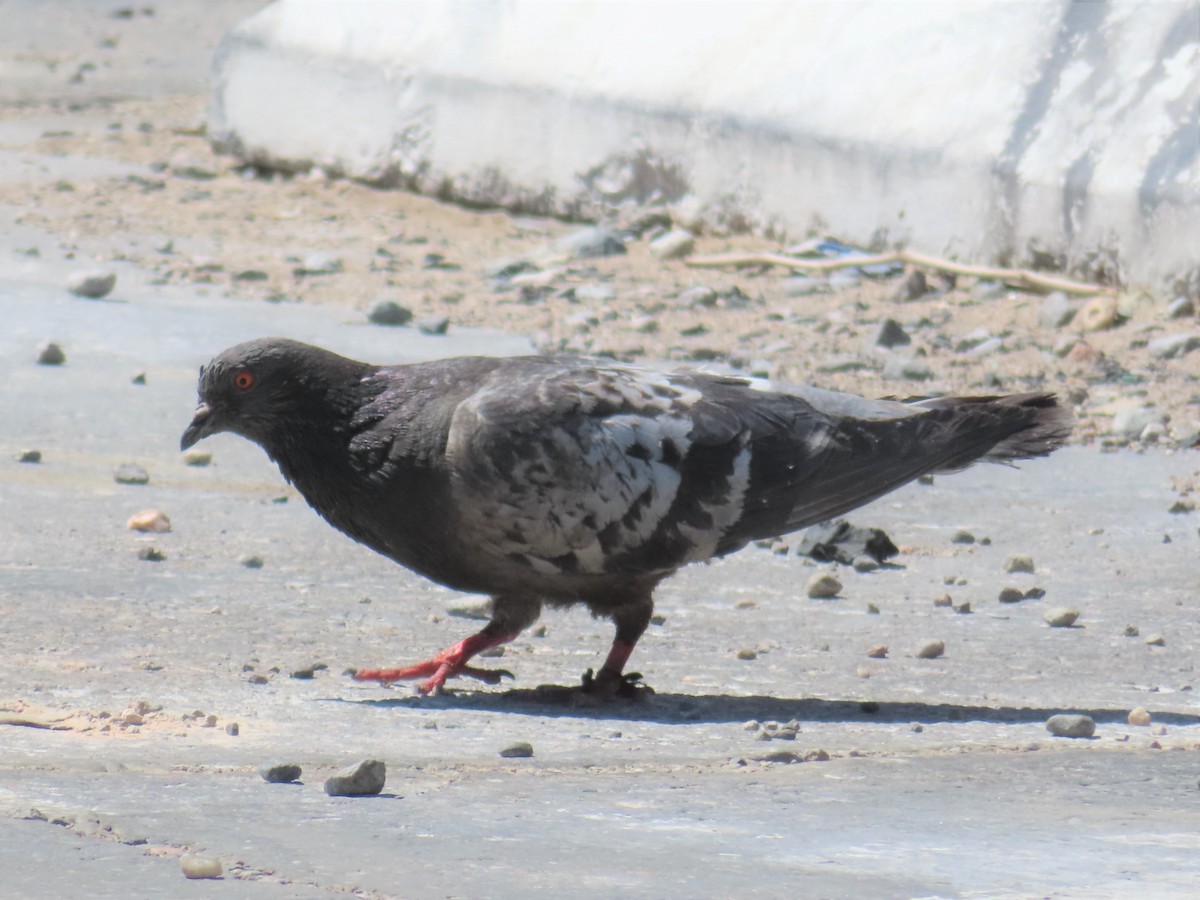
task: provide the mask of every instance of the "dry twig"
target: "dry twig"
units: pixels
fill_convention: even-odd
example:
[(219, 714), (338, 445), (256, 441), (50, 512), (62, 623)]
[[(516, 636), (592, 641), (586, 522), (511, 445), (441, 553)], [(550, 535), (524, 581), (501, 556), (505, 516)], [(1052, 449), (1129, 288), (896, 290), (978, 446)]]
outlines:
[(894, 263), (900, 263), (960, 275), (1000, 281), (1021, 289), (1046, 292), (1055, 291), (1079, 295), (1115, 293), (1113, 288), (1027, 270), (961, 264), (908, 250), (901, 250), (888, 253), (827, 259), (805, 259), (774, 252), (736, 253), (689, 257), (683, 260), (685, 264), (695, 267), (710, 267), (779, 266), (806, 272), (821, 273), (846, 268)]

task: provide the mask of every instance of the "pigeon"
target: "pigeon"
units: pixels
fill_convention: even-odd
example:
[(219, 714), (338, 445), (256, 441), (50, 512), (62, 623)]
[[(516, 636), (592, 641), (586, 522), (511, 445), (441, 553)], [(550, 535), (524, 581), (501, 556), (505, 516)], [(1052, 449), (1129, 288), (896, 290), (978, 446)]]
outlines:
[(199, 371), (199, 404), (181, 439), (182, 450), (217, 432), (232, 432), (259, 444), (316, 512), (346, 535), (427, 578), (453, 589), (491, 596), (491, 619), (483, 629), (419, 664), (356, 671), (355, 678), (386, 683), (421, 678), (420, 692), (436, 692), (453, 676), (469, 676), (494, 685), (511, 673), (470, 665), (477, 654), (512, 640), (548, 607), (582, 605), (615, 625), (614, 642), (597, 675), (585, 674), (580, 690), (602, 697), (627, 695), (641, 676), (625, 672), (626, 663), (650, 621), (656, 585), (684, 565), (723, 556), (749, 544), (830, 520), (926, 474), (960, 470), (979, 460), (1005, 463), (1048, 454), (1068, 439), (1074, 418), (1052, 393), (878, 401), (812, 387), (776, 392), (755, 379), (695, 371), (665, 372), (604, 360), (568, 356), (468, 357), (388, 367), (364, 363), (295, 340), (268, 338), (241, 343), (221, 353)]

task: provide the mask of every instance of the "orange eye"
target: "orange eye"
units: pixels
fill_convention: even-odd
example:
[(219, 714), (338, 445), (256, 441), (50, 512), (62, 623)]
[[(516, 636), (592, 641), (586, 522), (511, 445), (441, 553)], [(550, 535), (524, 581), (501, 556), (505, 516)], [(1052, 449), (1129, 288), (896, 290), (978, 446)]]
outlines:
[(235, 374), (234, 383), (239, 390), (248, 390), (253, 386), (255, 381), (254, 376), (249, 370), (243, 370)]

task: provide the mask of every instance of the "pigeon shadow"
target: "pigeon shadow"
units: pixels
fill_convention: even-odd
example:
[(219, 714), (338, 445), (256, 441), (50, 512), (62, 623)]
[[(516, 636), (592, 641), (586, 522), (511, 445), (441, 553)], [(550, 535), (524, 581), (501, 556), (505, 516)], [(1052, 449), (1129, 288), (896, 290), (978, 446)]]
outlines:
[[(944, 703), (840, 700), (820, 698), (786, 698), (757, 695), (746, 696), (657, 693), (630, 700), (617, 699), (590, 706), (579, 706), (557, 700), (548, 701), (536, 690), (518, 689), (500, 692), (474, 691), (446, 691), (438, 695), (367, 699), (330, 698), (326, 699), (380, 707), (491, 712), (551, 718), (640, 721), (669, 724), (745, 722), (749, 720), (904, 723), (991, 722), (1012, 725), (1042, 723), (1054, 713), (1088, 714), (1096, 723), (1127, 725), (1127, 708), (1031, 707), (993, 707)], [(1177, 726), (1200, 725), (1200, 714), (1154, 712), (1154, 723)]]

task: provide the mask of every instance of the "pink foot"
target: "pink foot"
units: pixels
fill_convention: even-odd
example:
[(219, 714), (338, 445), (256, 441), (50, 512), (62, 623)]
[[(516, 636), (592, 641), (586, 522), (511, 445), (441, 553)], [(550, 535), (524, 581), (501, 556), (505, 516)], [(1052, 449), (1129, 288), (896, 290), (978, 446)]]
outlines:
[(417, 687), (422, 694), (429, 694), (443, 686), (447, 679), (461, 675), (475, 678), (490, 684), (498, 684), (503, 677), (513, 678), (512, 674), (505, 670), (482, 669), (466, 665), (471, 658), (484, 650), (506, 643), (516, 637), (516, 632), (492, 637), (481, 632), (467, 638), (455, 645), (442, 651), (432, 658), (407, 667), (384, 669), (360, 670), (352, 677), (359, 681), (389, 682), (414, 679), (430, 676)]

